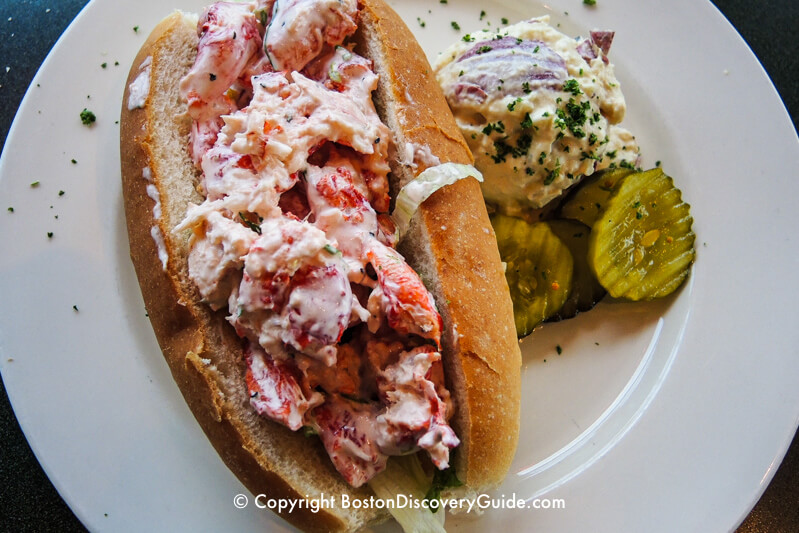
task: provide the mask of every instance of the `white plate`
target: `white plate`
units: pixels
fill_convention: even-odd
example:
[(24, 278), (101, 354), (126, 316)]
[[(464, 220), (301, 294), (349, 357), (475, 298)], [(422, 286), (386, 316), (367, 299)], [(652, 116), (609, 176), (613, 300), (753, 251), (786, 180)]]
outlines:
[[(765, 488), (796, 430), (799, 413), (794, 390), (799, 378), (799, 314), (790, 299), (799, 293), (794, 233), (799, 224), (795, 170), (799, 161), (799, 142), (778, 97), (750, 50), (709, 2), (601, 1), (595, 9), (562, 0), (545, 5), (534, 2), (450, 0), (448, 4), (418, 1), (394, 3), (431, 56), (460, 35), (449, 23), (456, 20), (464, 31), (548, 12), (566, 33), (583, 34), (594, 27), (617, 30), (611, 54), (628, 101), (627, 127), (637, 134), (648, 166), (659, 160), (683, 190), (696, 220), (698, 257), (691, 279), (673, 298), (650, 304), (604, 304), (577, 319), (543, 327), (525, 341), (522, 441), (511, 473), (496, 494), (564, 501), (565, 509), (498, 510), (451, 520), (467, 529), (521, 528), (548, 531), (721, 531), (738, 525)], [(19, 421), (44, 470), (81, 520), (92, 530), (248, 530), (287, 527), (268, 512), (233, 507), (234, 495), (246, 492), (213, 451), (180, 397), (154, 340), (129, 258), (120, 189), (117, 120), (127, 67), (149, 31), (166, 12), (163, 1), (118, 2), (95, 0), (78, 16), (39, 71), (13, 125), (0, 166), (0, 299), (7, 309), (0, 321), (0, 369)], [(81, 125), (77, 113), (86, 106), (95, 112), (99, 120), (91, 129)], [(202, 5), (197, 0), (179, 0), (174, 7), (197, 11)]]

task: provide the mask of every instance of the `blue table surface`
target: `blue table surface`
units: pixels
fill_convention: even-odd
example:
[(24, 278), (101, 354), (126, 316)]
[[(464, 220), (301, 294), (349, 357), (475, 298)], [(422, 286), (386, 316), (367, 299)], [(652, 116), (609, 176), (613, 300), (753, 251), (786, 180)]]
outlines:
[[(50, 483), (29, 447), (10, 406), (4, 387), (0, 384), (0, 492), (0, 530), (22, 532), (45, 531), (84, 531), (83, 527)], [(84, 5), (87, 0), (0, 0), (0, 57), (6, 66), (7, 58), (13, 58), (13, 69), (0, 74), (0, 138), (4, 144), (14, 116), (25, 91), (40, 65), (57, 39)], [(745, 39), (770, 75), (786, 106), (796, 129), (799, 112), (799, 3), (795, 0), (713, 0), (715, 4)], [(799, 531), (799, 438), (795, 438), (774, 478), (757, 504), (739, 528), (738, 533)], [(48, 18), (40, 16), (49, 8)]]

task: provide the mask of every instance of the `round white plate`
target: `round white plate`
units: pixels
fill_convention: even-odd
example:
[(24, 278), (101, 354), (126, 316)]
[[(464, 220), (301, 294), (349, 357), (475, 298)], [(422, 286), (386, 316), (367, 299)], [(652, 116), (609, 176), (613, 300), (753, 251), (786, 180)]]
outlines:
[[(666, 2), (605, 0), (592, 9), (575, 0), (543, 3), (507, 0), (435, 2), (416, 0), (393, 2), (431, 57), (466, 31), (548, 13), (564, 32), (577, 36), (595, 28), (617, 30), (611, 56), (629, 104), (625, 125), (637, 134), (647, 167), (659, 161), (681, 188), (696, 220), (698, 258), (690, 280), (672, 298), (649, 304), (604, 303), (576, 319), (540, 328), (524, 342), (523, 415), (520, 447), (507, 482), (490, 497), (516, 496), (554, 509), (501, 509), (447, 519), (459, 530), (624, 531), (720, 531), (734, 528), (761, 495), (796, 430), (799, 412), (794, 386), (799, 382), (799, 314), (789, 300), (799, 292), (796, 248), (799, 142), (778, 96), (747, 46), (709, 2), (688, 0)], [(95, 0), (77, 17), (43, 65), (19, 110), (0, 162), (0, 298), (6, 309), (0, 323), (0, 369), (17, 417), (41, 464), (63, 497), (90, 530), (228, 531), (288, 527), (267, 511), (234, 508), (234, 496), (247, 491), (223, 465), (191, 416), (170, 376), (151, 331), (129, 256), (120, 188), (117, 121), (128, 66), (151, 28), (173, 7), (197, 11), (203, 6), (199, 0), (118, 2)], [(86, 128), (77, 116), (85, 106), (97, 114), (97, 124)]]

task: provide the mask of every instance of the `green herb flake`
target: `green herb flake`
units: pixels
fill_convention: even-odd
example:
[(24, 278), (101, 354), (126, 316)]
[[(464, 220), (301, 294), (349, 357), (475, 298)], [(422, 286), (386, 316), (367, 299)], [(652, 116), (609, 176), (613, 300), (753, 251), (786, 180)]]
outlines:
[(576, 79), (569, 79), (564, 82), (563, 87), (563, 91), (571, 93), (575, 96), (579, 96), (582, 92)]
[(547, 168), (548, 172), (543, 182), (544, 185), (550, 185), (559, 177), (560, 173), (560, 166), (559, 161), (555, 168), (550, 170)]
[(72, 308), (75, 312), (79, 312), (79, 310), (77, 306), (78, 305), (73, 305)]
[(560, 345), (556, 345), (556, 351), (558, 355), (561, 355), (563, 350), (562, 351), (562, 347)]
[(529, 113), (530, 112), (526, 113), (524, 119), (521, 121), (520, 126), (524, 129), (529, 129), (533, 127), (533, 123)]
[(455, 21), (452, 21), (451, 24), (452, 28), (457, 31), (458, 31), (461, 29), (459, 24)]
[(134, 26), (133, 29), (134, 33), (138, 33), (139, 28), (138, 24), (137, 26)]
[(483, 10), (481, 10), (479, 20), (482, 21), (486, 15), (486, 12)]
[(469, 34), (467, 34), (463, 36), (462, 39), (464, 42), (472, 42), (476, 39), (474, 37)]
[(108, 63), (104, 62), (101, 64), (101, 68), (105, 69), (107, 68), (107, 64)]
[(505, 132), (505, 127), (504, 123), (500, 120), (495, 123), (488, 123), (482, 130), (483, 134), (488, 135), (493, 131), (501, 134)]
[(417, 17), (417, 21), (421, 28), (422, 26), (422, 28), (426, 27), (426, 22), (424, 21), (419, 17)]
[(40, 184), (40, 182), (39, 181), (35, 181), (30, 184), (31, 189), (32, 188), (37, 188)]
[(54, 233), (52, 232), (47, 232), (47, 237), (50, 239), (52, 239), (54, 235)]
[(61, 190), (59, 190), (58, 195), (59, 196), (63, 196), (65, 193), (65, 191)]
[(589, 6), (595, 6), (596, 4), (596, 0), (583, 0), (583, 4)]
[(508, 110), (510, 111), (514, 111), (517, 104), (521, 102), (522, 98), (519, 97), (514, 100), (507, 105)]
[(12, 207), (8, 207), (7, 210), (10, 213), (14, 213), (14, 208)]
[(84, 108), (80, 113), (81, 122), (85, 125), (89, 126), (96, 121), (96, 117), (94, 113), (88, 109)]
[(509, 23), (509, 19), (505, 17), (503, 17), (501, 18), (501, 22), (503, 25), (507, 25)]

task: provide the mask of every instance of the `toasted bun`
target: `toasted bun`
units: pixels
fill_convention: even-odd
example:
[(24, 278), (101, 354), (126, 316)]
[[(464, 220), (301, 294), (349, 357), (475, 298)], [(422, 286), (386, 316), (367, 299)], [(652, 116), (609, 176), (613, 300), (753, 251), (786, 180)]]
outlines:
[[(213, 312), (203, 302), (188, 274), (188, 237), (171, 231), (184, 219), (188, 206), (203, 200), (195, 188), (199, 178), (186, 149), (191, 123), (178, 91), (179, 81), (193, 64), (197, 46), (196, 17), (177, 12), (163, 20), (146, 40), (131, 69), (121, 111), (121, 156), (123, 191), (131, 254), (150, 320), (168, 365), (188, 405), (224, 462), (254, 494), (265, 494), (272, 498), (318, 498), (322, 493), (368, 499), (373, 493), (366, 486), (354, 490), (335, 470), (319, 439), (311, 439), (258, 415), (249, 404), (241, 342), (221, 312)], [(403, 243), (402, 253), (425, 280), (436, 299), (444, 324), (443, 355), (448, 384), (457, 408), (451, 424), (462, 441), (453, 458), (459, 479), (478, 491), (497, 485), (507, 473), (518, 437), (521, 356), (515, 336), (510, 299), (495, 241), (477, 181), (470, 178), (439, 190), (421, 206)], [(424, 55), (402, 20), (381, 0), (362, 0), (361, 24), (356, 37), (360, 53), (373, 60), (381, 80), (375, 98), (380, 117), (392, 129), (397, 145), (408, 142), (428, 146), (442, 161), (471, 162), (471, 156), (437, 85)], [(313, 513), (307, 507), (281, 516), (306, 531), (352, 531), (388, 518), (385, 510), (337, 507)], [(149, 68), (149, 87), (143, 107), (129, 109), (130, 85)], [(413, 177), (410, 167), (392, 164), (392, 193)]]

